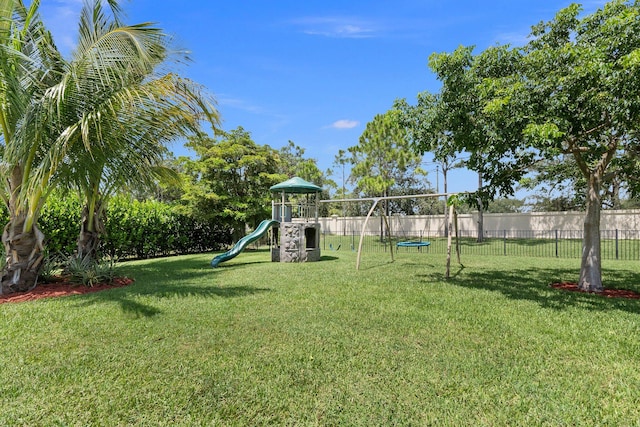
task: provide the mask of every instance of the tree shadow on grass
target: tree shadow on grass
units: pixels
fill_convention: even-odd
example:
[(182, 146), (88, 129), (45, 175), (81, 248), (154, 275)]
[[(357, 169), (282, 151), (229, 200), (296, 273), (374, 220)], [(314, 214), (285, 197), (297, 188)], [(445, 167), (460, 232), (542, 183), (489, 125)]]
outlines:
[[(110, 303), (114, 302), (118, 303), (122, 311), (127, 314), (133, 315), (136, 317), (152, 317), (161, 313), (162, 311), (152, 305), (143, 303), (136, 300), (132, 295), (128, 293), (128, 289), (119, 288), (78, 296), (82, 300), (76, 305), (79, 307), (87, 307), (102, 303)], [(130, 288), (136, 285), (130, 285), (125, 288)]]
[(124, 313), (131, 314), (137, 317), (152, 317), (162, 313), (162, 310), (150, 304), (139, 301), (136, 297), (152, 295), (157, 298), (182, 298), (193, 297), (218, 298), (235, 298), (247, 296), (270, 291), (270, 289), (247, 286), (224, 287), (214, 286), (200, 286), (176, 285), (162, 286), (154, 290), (143, 288), (137, 288), (135, 283), (126, 287), (108, 290), (84, 295), (76, 297), (83, 299), (77, 306), (89, 306), (102, 303), (118, 303)]
[[(129, 268), (124, 265), (120, 271), (136, 279), (133, 284), (125, 287), (87, 294), (76, 297), (82, 299), (79, 306), (89, 306), (94, 304), (115, 302), (119, 304), (123, 312), (140, 317), (151, 317), (161, 313), (160, 309), (150, 304), (141, 302), (138, 297), (152, 296), (159, 299), (170, 298), (203, 297), (208, 298), (236, 298), (271, 291), (267, 288), (261, 288), (248, 285), (228, 287), (215, 282), (216, 270), (200, 258), (170, 258), (164, 259), (152, 260), (144, 264)], [(211, 277), (211, 281), (203, 283), (205, 277)], [(243, 264), (233, 264), (237, 266)]]
[[(620, 310), (640, 314), (640, 300), (623, 298), (608, 298), (600, 295), (580, 292), (569, 292), (564, 290), (552, 288), (550, 284), (570, 280), (577, 280), (579, 273), (575, 268), (560, 268), (516, 269), (509, 271), (475, 271), (462, 274), (463, 269), (454, 270), (452, 265), (452, 277), (446, 282), (452, 285), (473, 289), (480, 289), (498, 292), (510, 299), (532, 301), (543, 307), (561, 310), (573, 307), (581, 307), (586, 309), (603, 311)], [(628, 289), (638, 291), (640, 287), (640, 273), (624, 270), (606, 270), (603, 274), (603, 280), (608, 288)], [(426, 280), (438, 279), (444, 281), (444, 274), (440, 275), (419, 275)]]
[(233, 259), (232, 261), (228, 261), (222, 262), (216, 267), (212, 267), (209, 265), (210, 268), (214, 270), (223, 270), (229, 268), (244, 267), (242, 266), (255, 265), (264, 264), (272, 261), (269, 260), (263, 260), (265, 261), (260, 260), (252, 261), (241, 261), (237, 259)]

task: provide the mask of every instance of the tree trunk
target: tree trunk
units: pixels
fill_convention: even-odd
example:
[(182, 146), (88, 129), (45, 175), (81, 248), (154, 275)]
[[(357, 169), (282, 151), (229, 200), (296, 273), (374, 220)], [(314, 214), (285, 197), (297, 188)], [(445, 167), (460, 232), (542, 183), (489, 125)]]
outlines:
[(591, 176), (588, 181), (586, 213), (584, 223), (584, 230), (580, 277), (578, 284), (579, 288), (584, 291), (597, 292), (603, 292), (603, 287), (601, 273), (601, 253), (600, 230), (600, 217), (601, 211), (600, 188), (598, 177)]
[(620, 188), (620, 182), (616, 179), (614, 183), (613, 182), (612, 194), (611, 199), (612, 197), (612, 209), (618, 210), (621, 209)]
[(443, 165), (443, 191), (446, 196), (445, 197), (444, 217), (445, 225), (445, 234), (444, 238), (449, 236), (449, 230), (448, 226), (449, 222), (448, 214), (447, 199), (448, 197), (447, 192), (448, 194), (447, 174), (448, 168)]
[[(394, 262), (394, 256), (393, 252), (394, 250), (391, 237), (391, 232), (388, 218), (388, 214), (386, 214), (383, 209), (382, 215), (384, 218), (385, 228), (388, 240), (391, 257), (391, 261)], [(387, 210), (388, 208), (388, 200), (387, 202)]]
[(4, 246), (6, 257), (6, 264), (2, 271), (2, 275), (0, 285), (0, 294), (6, 294), (16, 292), (24, 292), (35, 288), (40, 270), (42, 265), (44, 245), (44, 236), (34, 223), (32, 231), (24, 232), (25, 217), (21, 216), (16, 218), (12, 218), (5, 227), (2, 236), (2, 241)]
[[(484, 208), (482, 200), (479, 196), (477, 200), (478, 204), (478, 229), (477, 242), (480, 243), (484, 242), (484, 218), (483, 216), (484, 212)], [(478, 172), (478, 189), (481, 189), (483, 184), (483, 177), (482, 172)]]
[(83, 208), (81, 220), (81, 227), (77, 242), (77, 257), (80, 259), (89, 258), (95, 261), (99, 260), (99, 248), (101, 237), (105, 229), (104, 222), (105, 224), (104, 211), (102, 208), (102, 201), (97, 201), (95, 209), (91, 210), (86, 204)]
[(447, 224), (448, 235), (447, 242), (447, 250), (446, 265), (445, 278), (448, 279), (450, 278), (451, 251), (452, 241), (452, 225), (451, 221), (453, 216), (453, 211), (454, 207), (453, 204), (448, 207), (449, 213), (449, 221)]

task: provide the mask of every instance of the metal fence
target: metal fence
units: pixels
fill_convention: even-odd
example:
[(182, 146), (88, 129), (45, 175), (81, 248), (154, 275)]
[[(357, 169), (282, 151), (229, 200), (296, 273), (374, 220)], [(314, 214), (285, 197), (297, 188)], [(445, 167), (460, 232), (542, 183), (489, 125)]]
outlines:
[[(477, 242), (477, 230), (460, 230), (458, 234), (461, 255), (488, 255), (567, 258), (581, 258), (583, 230), (550, 230), (544, 231), (522, 230), (485, 230), (483, 242)], [(385, 252), (391, 250), (398, 252), (419, 252), (439, 254), (447, 254), (447, 236), (426, 233), (422, 231), (406, 231), (389, 236), (379, 233), (368, 233), (363, 236), (363, 252)], [(619, 260), (640, 260), (640, 230), (601, 230), (601, 243), (602, 259)], [(350, 230), (338, 235), (322, 232), (321, 247), (323, 251), (340, 250), (348, 250), (357, 251), (360, 238), (360, 231)], [(429, 242), (429, 246), (402, 246), (397, 243), (409, 241), (418, 242)]]

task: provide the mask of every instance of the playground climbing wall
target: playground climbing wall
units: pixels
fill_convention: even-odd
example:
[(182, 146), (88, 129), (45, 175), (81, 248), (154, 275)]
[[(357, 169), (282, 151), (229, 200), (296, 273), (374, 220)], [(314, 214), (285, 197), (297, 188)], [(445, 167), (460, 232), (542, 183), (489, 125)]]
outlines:
[(320, 223), (291, 223), (281, 223), (279, 228), (280, 238), (280, 246), (272, 248), (272, 262), (304, 262), (319, 261), (320, 257), (320, 249), (319, 245), (320, 231)]

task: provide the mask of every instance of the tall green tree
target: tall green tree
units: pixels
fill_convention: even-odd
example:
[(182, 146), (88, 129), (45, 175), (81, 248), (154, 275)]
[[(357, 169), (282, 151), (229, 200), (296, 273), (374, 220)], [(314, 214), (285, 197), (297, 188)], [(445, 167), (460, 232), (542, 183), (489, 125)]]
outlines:
[[(627, 171), (637, 174), (637, 159), (628, 158), (628, 153), (636, 153), (638, 149), (637, 129), (640, 122), (640, 3), (614, 0), (593, 14), (580, 18), (580, 6), (574, 5), (560, 11), (552, 21), (536, 25), (533, 29), (531, 42), (521, 50), (522, 57), (516, 78), (508, 82), (499, 81), (487, 91), (489, 100), (486, 105), (498, 115), (512, 104), (526, 120), (523, 149), (530, 148), (540, 150), (546, 158), (566, 154), (572, 156), (585, 183), (585, 210), (583, 247), (579, 285), (582, 290), (599, 291), (603, 289), (601, 269), (600, 215), (605, 179), (616, 163), (635, 165)], [(624, 173), (624, 169), (617, 169), (618, 174)]]
[[(491, 79), (499, 79), (512, 74), (519, 55), (507, 46), (495, 46), (475, 56), (472, 47), (461, 46), (451, 53), (432, 54), (429, 59), (429, 65), (443, 85), (438, 95), (419, 96), (417, 107), (424, 106), (427, 113), (422, 115), (428, 119), (418, 127), (418, 134), (426, 136), (418, 140), (418, 146), (427, 151), (434, 148), (439, 158), (451, 159), (460, 154), (468, 156), (463, 165), (478, 173), (478, 191), (464, 197), (469, 205), (475, 206), (478, 210), (477, 242), (482, 242), (484, 238), (484, 211), (489, 202), (498, 195), (506, 197), (514, 195), (514, 183), (524, 178), (529, 168), (514, 165), (530, 165), (539, 160), (532, 151), (517, 149), (515, 140), (522, 137), (517, 131), (505, 136), (505, 129), (517, 129), (521, 123), (517, 115), (504, 114), (498, 121), (488, 115), (484, 108), (483, 83)], [(438, 137), (434, 146), (433, 133)]]
[(351, 155), (351, 178), (355, 181), (356, 190), (367, 196), (388, 196), (396, 185), (415, 176), (422, 176), (426, 174), (420, 167), (422, 158), (411, 149), (406, 131), (399, 123), (398, 119), (399, 111), (392, 109), (385, 113), (376, 115), (367, 125), (356, 146), (352, 146), (348, 150)]
[(334, 175), (339, 177), (340, 181), (340, 185), (339, 188), (336, 184), (338, 198), (347, 198), (346, 184), (349, 179), (349, 175), (348, 171), (345, 171), (346, 165), (350, 163), (349, 159), (345, 150), (339, 149), (337, 154), (335, 155), (334, 160), (332, 166), (337, 169), (337, 171), (332, 168), (328, 171), (329, 175)]
[[(638, 125), (640, 118), (640, 3), (614, 0), (589, 16), (580, 17), (581, 8), (574, 4), (558, 12), (553, 20), (533, 26), (529, 43), (523, 47), (495, 46), (474, 57), (469, 48), (462, 48), (451, 54), (441, 54), (432, 58), (432, 67), (443, 82), (443, 91), (450, 94), (461, 93), (456, 83), (466, 84), (473, 98), (467, 107), (453, 101), (449, 105), (453, 110), (452, 130), (458, 149), (472, 153), (471, 161), (477, 162), (492, 193), (512, 194), (514, 185), (526, 175), (536, 163), (566, 155), (572, 156), (585, 184), (585, 213), (583, 246), (579, 283), (581, 290), (602, 291), (600, 239), (600, 213), (602, 206), (603, 183), (613, 164), (619, 164), (618, 173), (625, 175), (625, 181), (633, 182), (638, 171)], [(473, 128), (483, 133), (485, 138), (468, 138), (469, 134), (462, 125), (471, 121), (483, 124)]]
[[(351, 171), (351, 177), (356, 183), (355, 191), (370, 197), (378, 196), (390, 196), (393, 190), (402, 191), (402, 185), (407, 184), (406, 180), (414, 180), (413, 175), (420, 175), (425, 174), (420, 167), (421, 157), (410, 149), (406, 131), (399, 123), (398, 116), (402, 113), (394, 108), (385, 113), (376, 115), (366, 126), (364, 131), (360, 137), (358, 145), (349, 148), (352, 166)], [(392, 208), (392, 204), (389, 200), (384, 200), (379, 206), (388, 217)], [(381, 241), (385, 238), (385, 228), (381, 215), (380, 234)], [(396, 212), (400, 213), (401, 205), (395, 204)]]
[[(283, 147), (279, 150), (279, 158), (280, 156), (279, 166), (280, 172), (288, 177), (292, 177), (297, 176), (322, 188), (323, 189), (320, 196), (323, 200), (330, 198), (329, 188), (335, 188), (336, 184), (318, 167), (316, 159), (305, 157), (305, 149), (299, 146), (290, 140), (287, 145)], [(320, 204), (319, 211), (320, 216), (328, 216), (330, 207), (326, 204)], [(293, 198), (297, 197), (294, 194)]]
[[(401, 112), (398, 116), (400, 125), (405, 128), (412, 147), (417, 153), (422, 154), (429, 152), (433, 154), (434, 161), (442, 171), (443, 177), (443, 193), (448, 194), (448, 173), (451, 169), (463, 167), (464, 163), (458, 159), (459, 155), (452, 141), (451, 132), (448, 128), (447, 113), (444, 103), (439, 95), (425, 91), (418, 94), (416, 105), (409, 105), (406, 99), (397, 99), (393, 106)], [(430, 200), (427, 207), (431, 209), (440, 204), (447, 224), (449, 210), (446, 206), (446, 201), (442, 199), (441, 203), (434, 203)], [(445, 237), (449, 230), (445, 227)]]
[(233, 228), (234, 240), (243, 237), (246, 227), (254, 227), (262, 220), (271, 216), (271, 202), (270, 187), (287, 179), (287, 176), (280, 173), (278, 151), (266, 145), (258, 145), (252, 139), (250, 133), (239, 127), (229, 132), (220, 132), (216, 138), (201, 136), (190, 138), (187, 145), (196, 152), (196, 158), (180, 158), (185, 172), (190, 175), (190, 182), (186, 185), (182, 203), (189, 213), (198, 217), (210, 219)]
[(318, 168), (316, 159), (305, 157), (305, 149), (299, 146), (292, 141), (288, 141), (288, 144), (279, 150), (280, 162), (280, 169), (283, 174), (289, 177), (297, 176), (309, 182), (322, 186), (327, 179), (324, 173)]

